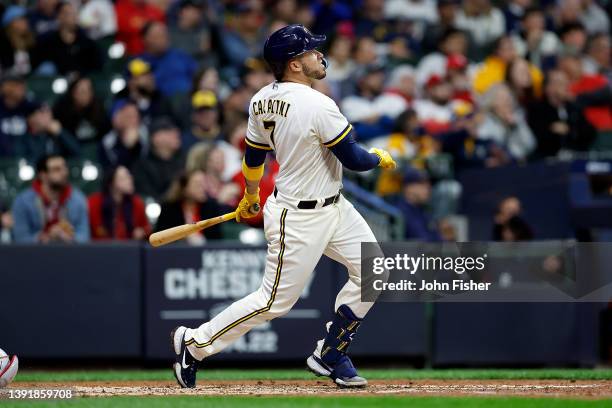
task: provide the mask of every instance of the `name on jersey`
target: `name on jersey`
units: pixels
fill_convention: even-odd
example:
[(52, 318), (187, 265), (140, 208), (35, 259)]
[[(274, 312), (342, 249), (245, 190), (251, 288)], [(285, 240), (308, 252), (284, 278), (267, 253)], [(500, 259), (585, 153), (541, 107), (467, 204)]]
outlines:
[(267, 114), (277, 114), (286, 117), (291, 104), (277, 99), (263, 99), (258, 101), (254, 101), (252, 105), (254, 115)]

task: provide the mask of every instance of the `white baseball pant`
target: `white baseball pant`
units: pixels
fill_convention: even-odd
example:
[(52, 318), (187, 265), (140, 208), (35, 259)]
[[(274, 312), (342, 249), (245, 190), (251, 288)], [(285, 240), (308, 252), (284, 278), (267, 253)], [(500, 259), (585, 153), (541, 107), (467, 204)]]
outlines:
[(268, 242), (266, 265), (262, 284), (258, 290), (235, 302), (208, 322), (195, 329), (187, 329), (185, 339), (190, 353), (198, 360), (219, 352), (256, 326), (287, 313), (297, 301), (312, 272), (323, 254), (345, 265), (348, 270), (348, 281), (336, 296), (335, 309), (344, 304), (348, 305), (357, 317), (363, 318), (374, 303), (361, 301), (361, 242), (376, 242), (375, 237), (367, 223), (348, 200), (341, 196), (336, 203), (321, 208), (324, 199), (320, 199), (316, 209), (297, 209), (298, 200), (290, 198), (278, 192), (277, 197), (270, 195), (264, 209), (265, 236)]

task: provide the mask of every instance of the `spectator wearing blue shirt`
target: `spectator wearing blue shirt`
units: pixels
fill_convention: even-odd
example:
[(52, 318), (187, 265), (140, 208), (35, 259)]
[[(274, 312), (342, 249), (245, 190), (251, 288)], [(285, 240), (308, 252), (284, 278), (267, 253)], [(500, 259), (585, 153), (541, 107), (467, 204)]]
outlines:
[(190, 91), (192, 84), (192, 79), (197, 69), (197, 64), (193, 58), (180, 50), (171, 47), (167, 28), (165, 24), (158, 22), (150, 22), (143, 27), (143, 33), (145, 52), (141, 57), (144, 60), (151, 66), (158, 88), (164, 96), (172, 96), (178, 94), (185, 94)]
[(68, 170), (65, 159), (58, 155), (49, 155), (40, 159), (37, 164), (37, 176), (31, 187), (19, 194), (13, 202), (12, 211), (14, 220), (13, 233), (15, 243), (48, 243), (52, 242), (71, 243), (75, 242), (80, 243), (88, 242), (90, 238), (89, 222), (86, 198), (83, 193), (69, 184), (68, 179)]
[(28, 129), (27, 118), (34, 109), (36, 104), (26, 98), (26, 84), (24, 78), (20, 76), (12, 74), (3, 75), (0, 85), (0, 157), (7, 157), (15, 155), (15, 149), (19, 144), (21, 139), (25, 137)]
[(255, 57), (260, 54), (266, 38), (266, 32), (264, 28), (265, 16), (262, 12), (260, 3), (257, 1), (246, 1), (234, 7), (234, 13), (228, 27), (226, 27), (219, 33), (220, 49), (223, 55), (225, 64), (230, 66), (225, 67), (228, 75), (237, 75), (247, 59), (251, 57)]
[(436, 242), (441, 240), (439, 232), (432, 227), (432, 221), (425, 209), (430, 200), (431, 194), (431, 185), (427, 175), (420, 171), (409, 166), (405, 171), (403, 178), (403, 184), (401, 196), (397, 200), (395, 204), (402, 212), (404, 219), (404, 238), (408, 240), (416, 240), (428, 242)]
[(27, 118), (27, 123), (28, 129), (27, 133), (18, 140), (14, 149), (18, 157), (22, 157), (31, 162), (35, 162), (42, 157), (46, 155), (53, 154), (61, 155), (65, 157), (74, 157), (80, 155), (80, 145), (78, 140), (68, 130), (64, 129), (59, 121), (54, 118), (51, 109), (46, 105), (36, 105)]

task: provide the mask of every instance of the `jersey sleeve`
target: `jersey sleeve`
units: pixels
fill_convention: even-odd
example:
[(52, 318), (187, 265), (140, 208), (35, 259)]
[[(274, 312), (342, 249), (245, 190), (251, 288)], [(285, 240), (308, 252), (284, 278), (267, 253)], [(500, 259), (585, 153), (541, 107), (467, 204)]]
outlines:
[(334, 146), (350, 134), (352, 126), (341, 112), (335, 102), (329, 98), (321, 99), (321, 103), (317, 106), (314, 121), (315, 131), (319, 137), (323, 145), (329, 148)]
[(246, 138), (245, 139), (246, 144), (256, 149), (271, 151), (272, 149), (269, 144), (268, 140), (262, 135), (254, 117), (252, 113), (250, 113), (248, 122)]

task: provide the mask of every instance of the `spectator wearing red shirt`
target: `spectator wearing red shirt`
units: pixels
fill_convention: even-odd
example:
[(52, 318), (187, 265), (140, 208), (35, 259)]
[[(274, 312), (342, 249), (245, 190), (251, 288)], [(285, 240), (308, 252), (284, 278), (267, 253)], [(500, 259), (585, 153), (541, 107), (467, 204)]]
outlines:
[(142, 53), (144, 49), (142, 30), (146, 23), (155, 21), (165, 23), (165, 16), (163, 11), (144, 0), (117, 0), (115, 6), (118, 28), (116, 39), (125, 44), (127, 55), (134, 55)]
[(91, 235), (93, 240), (142, 240), (150, 234), (151, 229), (145, 213), (145, 206), (143, 201), (139, 196), (134, 194), (134, 184), (132, 176), (128, 169), (123, 166), (118, 166), (109, 171), (106, 175), (102, 191), (91, 195), (88, 200)]
[[(573, 52), (566, 52), (559, 57), (559, 69), (565, 73), (570, 79), (570, 91), (575, 97), (579, 97), (599, 91), (605, 90), (610, 85), (607, 78), (600, 74), (584, 74), (583, 65), (579, 55)], [(612, 110), (609, 103), (590, 102), (590, 103), (582, 103), (581, 106), (586, 105), (583, 112), (586, 119), (598, 130), (612, 130)]]

